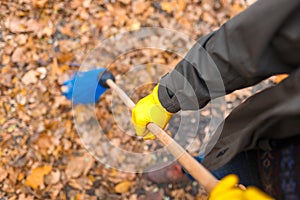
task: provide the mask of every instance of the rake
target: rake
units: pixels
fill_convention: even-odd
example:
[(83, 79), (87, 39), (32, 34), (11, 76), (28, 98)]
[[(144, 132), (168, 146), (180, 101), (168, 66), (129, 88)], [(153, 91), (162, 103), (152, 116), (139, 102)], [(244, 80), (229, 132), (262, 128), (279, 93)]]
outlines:
[[(112, 89), (120, 98), (127, 107), (132, 110), (135, 105), (134, 103), (126, 94), (115, 82), (114, 76), (108, 71), (104, 68), (100, 68), (92, 70), (85, 72), (78, 72), (74, 78), (64, 83), (64, 87), (68, 87), (62, 93), (69, 99), (73, 99), (73, 103), (78, 104), (82, 104), (95, 103), (106, 90), (108, 88)], [(154, 123), (149, 123), (146, 128), (155, 135), (158, 140), (162, 143), (175, 158), (178, 158), (178, 161), (192, 177), (210, 193), (215, 186), (217, 185), (218, 181), (206, 168), (197, 161), (187, 152), (174, 140), (162, 129)], [(91, 89), (95, 89), (95, 93), (91, 94)], [(72, 90), (75, 83), (76, 85), (76, 89)]]

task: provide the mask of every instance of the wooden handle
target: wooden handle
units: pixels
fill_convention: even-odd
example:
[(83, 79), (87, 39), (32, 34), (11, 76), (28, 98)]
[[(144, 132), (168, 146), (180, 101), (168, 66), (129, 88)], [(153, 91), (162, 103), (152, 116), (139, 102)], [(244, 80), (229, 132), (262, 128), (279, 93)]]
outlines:
[[(206, 168), (197, 161), (188, 153), (174, 140), (162, 129), (154, 123), (149, 123), (147, 126), (148, 130), (152, 132), (159, 140), (168, 150), (175, 158), (178, 158), (178, 161), (193, 178), (206, 189), (206, 191), (210, 193), (215, 186), (217, 185), (218, 181)], [(124, 91), (120, 88), (109, 78), (106, 82), (109, 87), (115, 91), (125, 104), (125, 105), (131, 109), (135, 106), (134, 102), (128, 97)]]

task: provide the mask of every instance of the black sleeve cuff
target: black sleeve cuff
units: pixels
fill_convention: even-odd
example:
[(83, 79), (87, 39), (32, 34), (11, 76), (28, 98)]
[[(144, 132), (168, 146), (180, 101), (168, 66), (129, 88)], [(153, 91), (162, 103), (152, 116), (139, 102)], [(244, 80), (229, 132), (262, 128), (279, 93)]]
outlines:
[[(168, 91), (168, 88), (160, 84), (158, 90), (158, 96), (159, 100), (162, 105), (168, 112), (175, 113), (179, 111), (180, 109), (179, 103), (176, 97), (173, 92), (172, 91)], [(173, 93), (173, 95), (171, 94)]]

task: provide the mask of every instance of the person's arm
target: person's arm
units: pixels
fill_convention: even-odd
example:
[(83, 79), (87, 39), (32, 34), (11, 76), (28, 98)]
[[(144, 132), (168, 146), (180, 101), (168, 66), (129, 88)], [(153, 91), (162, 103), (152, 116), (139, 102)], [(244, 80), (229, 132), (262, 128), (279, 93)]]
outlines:
[(260, 0), (243, 12), (223, 25), (220, 29), (200, 39), (188, 53), (185, 58), (177, 65), (175, 69), (163, 77), (160, 82), (160, 86), (158, 92), (160, 102), (168, 111), (174, 113), (180, 110), (197, 109), (203, 107), (213, 98), (227, 94), (235, 90), (255, 84), (271, 75), (290, 72), (300, 65), (300, 13), (300, 0)]

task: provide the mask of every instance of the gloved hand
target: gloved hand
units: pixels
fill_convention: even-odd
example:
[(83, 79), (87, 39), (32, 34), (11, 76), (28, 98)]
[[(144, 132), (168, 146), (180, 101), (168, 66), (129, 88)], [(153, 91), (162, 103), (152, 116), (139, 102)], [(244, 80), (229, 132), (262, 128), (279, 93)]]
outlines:
[(254, 200), (252, 199), (259, 200), (268, 200), (273, 199), (265, 193), (254, 187), (249, 187), (245, 190), (243, 190), (237, 187), (239, 181), (237, 176), (235, 175), (229, 175), (225, 177), (224, 177), (212, 191), (210, 195), (209, 200)]
[(155, 136), (147, 130), (146, 125), (151, 122), (153, 122), (158, 125), (162, 128), (165, 128), (166, 125), (172, 116), (172, 113), (168, 112), (161, 104), (158, 97), (158, 88), (158, 84), (153, 90), (153, 92), (139, 101), (133, 109), (132, 112), (132, 122), (136, 131), (137, 136), (143, 136), (143, 140), (155, 139)]

